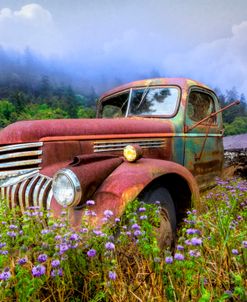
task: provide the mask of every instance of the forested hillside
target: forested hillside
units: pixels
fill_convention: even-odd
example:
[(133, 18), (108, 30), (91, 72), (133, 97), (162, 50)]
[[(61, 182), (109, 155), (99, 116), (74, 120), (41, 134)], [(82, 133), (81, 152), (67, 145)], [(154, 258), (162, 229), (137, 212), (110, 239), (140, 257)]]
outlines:
[[(18, 120), (41, 119), (64, 118), (75, 118), (94, 117), (97, 95), (93, 86), (83, 78), (76, 75), (76, 73), (68, 69), (67, 73), (63, 70), (67, 70), (62, 63), (57, 60), (45, 59), (37, 56), (27, 49), (23, 54), (6, 52), (0, 47), (0, 129)], [(216, 91), (220, 99), (221, 106), (225, 106), (234, 100), (239, 99), (242, 104), (233, 107), (223, 113), (223, 117), (225, 126), (225, 135), (231, 135), (238, 134), (247, 132), (247, 107), (245, 95), (240, 93), (234, 87), (222, 92), (217, 88)], [(121, 84), (121, 80), (112, 79), (116, 85)], [(145, 77), (148, 78), (154, 76), (152, 71)], [(154, 75), (159, 77), (159, 74)]]

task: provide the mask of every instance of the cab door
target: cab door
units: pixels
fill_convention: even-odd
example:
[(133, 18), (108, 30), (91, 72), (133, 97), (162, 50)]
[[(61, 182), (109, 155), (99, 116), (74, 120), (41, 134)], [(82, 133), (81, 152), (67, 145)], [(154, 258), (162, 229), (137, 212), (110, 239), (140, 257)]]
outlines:
[(200, 189), (205, 189), (211, 186), (214, 182), (216, 176), (221, 176), (223, 164), (222, 121), (221, 114), (210, 118), (203, 122), (195, 125), (203, 119), (219, 109), (219, 104), (216, 96), (213, 92), (197, 87), (190, 89), (187, 99), (185, 113), (185, 139), (184, 160), (184, 164), (192, 173), (196, 178)]

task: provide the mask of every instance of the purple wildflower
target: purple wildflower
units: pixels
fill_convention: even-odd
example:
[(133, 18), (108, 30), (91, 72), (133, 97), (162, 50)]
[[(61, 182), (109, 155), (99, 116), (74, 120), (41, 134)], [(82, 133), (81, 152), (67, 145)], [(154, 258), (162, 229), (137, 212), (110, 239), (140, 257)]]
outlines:
[(7, 280), (11, 277), (11, 275), (9, 271), (4, 271), (4, 272), (0, 274), (0, 280), (6, 281)]
[(120, 218), (115, 218), (115, 222), (117, 223), (120, 222)]
[(93, 216), (91, 217), (96, 216), (97, 216), (96, 212), (95, 212), (91, 210), (86, 210), (84, 213), (85, 216)]
[(93, 233), (97, 236), (104, 236), (104, 233), (100, 230), (93, 230)]
[(42, 263), (46, 261), (48, 257), (46, 254), (40, 254), (37, 259), (38, 261), (38, 262)]
[(175, 259), (181, 261), (185, 260), (184, 259), (184, 255), (179, 253), (175, 253), (174, 258)]
[(229, 290), (225, 290), (227, 291), (223, 292), (231, 297), (232, 296), (232, 292)]
[(195, 237), (194, 236), (191, 240), (191, 244), (195, 246), (201, 245), (202, 243), (202, 239)]
[(139, 210), (139, 212), (145, 212), (146, 210), (146, 208), (144, 207), (140, 207)]
[(27, 208), (30, 210), (37, 210), (41, 207), (37, 206), (31, 206)]
[(94, 257), (96, 254), (96, 250), (95, 249), (91, 249), (87, 252), (87, 256), (90, 257)]
[(140, 220), (146, 220), (147, 219), (147, 215), (141, 215), (140, 218)]
[(137, 230), (134, 231), (134, 235), (137, 236), (143, 235), (142, 234), (142, 232), (141, 231), (137, 229)]
[(108, 250), (114, 250), (115, 248), (115, 247), (114, 243), (110, 242), (108, 242), (105, 244), (105, 248)]
[(0, 253), (2, 255), (7, 255), (9, 252), (6, 250), (1, 250)]
[(78, 247), (78, 243), (76, 243), (70, 246), (72, 250), (73, 249), (76, 249)]
[(156, 206), (157, 205), (160, 205), (160, 201), (155, 201)]
[(7, 235), (12, 238), (16, 237), (17, 236), (16, 232), (12, 231), (11, 232), (7, 232)]
[(51, 261), (51, 265), (53, 268), (57, 268), (60, 264), (60, 261), (56, 259)]
[(187, 245), (191, 245), (191, 240), (185, 240), (185, 244)]
[(189, 254), (191, 257), (195, 257), (196, 258), (200, 256), (200, 252), (196, 250), (191, 250), (190, 249)]
[(55, 238), (55, 240), (59, 241), (60, 239), (61, 241), (62, 236), (60, 235), (56, 235)]
[(77, 241), (79, 238), (78, 234), (75, 233), (70, 236), (70, 240), (75, 241)]
[(1, 243), (0, 241), (0, 249), (6, 246), (6, 243), (5, 242)]
[(104, 223), (108, 222), (108, 218), (107, 217), (103, 217), (102, 220), (103, 224)]
[(87, 206), (95, 205), (95, 201), (93, 200), (87, 200), (86, 203)]
[(26, 258), (22, 258), (18, 260), (18, 264), (21, 265), (25, 265), (23, 264), (27, 263), (27, 259)]
[(247, 241), (242, 241), (242, 244), (244, 248), (247, 248)]
[(132, 225), (132, 229), (136, 230), (140, 230), (140, 226), (136, 223)]
[(181, 245), (177, 245), (177, 250), (184, 250), (184, 247)]
[(44, 235), (50, 233), (51, 231), (47, 229), (43, 229), (42, 231), (41, 229), (41, 234)]
[(115, 271), (109, 271), (108, 275), (109, 279), (114, 280), (116, 279), (117, 275)]
[(61, 277), (63, 275), (63, 271), (62, 268), (57, 268), (59, 269), (55, 269), (51, 271), (51, 275), (53, 278), (56, 277)]
[(237, 249), (232, 249), (232, 254), (234, 255), (238, 255), (239, 253)]
[(191, 228), (190, 228), (186, 230), (186, 233), (189, 234), (189, 235), (198, 233), (199, 234), (200, 233), (199, 230)]
[(18, 229), (18, 226), (11, 224), (9, 227), (10, 230), (13, 230)]
[(69, 249), (69, 245), (65, 243), (61, 243), (63, 244), (60, 244), (59, 249), (60, 250), (59, 253), (60, 255), (67, 251)]
[(113, 216), (113, 212), (110, 210), (105, 210), (104, 212), (104, 216), (107, 218), (111, 218), (109, 217)]
[(129, 231), (128, 230), (125, 234), (128, 236), (131, 236), (131, 232)]
[(45, 274), (46, 270), (45, 266), (41, 265), (36, 265), (38, 266), (34, 266), (32, 269), (32, 275), (35, 277), (39, 277)]
[(82, 228), (81, 230), (80, 228), (80, 233), (87, 233), (88, 231), (88, 229), (86, 228)]
[(172, 264), (173, 262), (173, 257), (171, 256), (169, 256), (165, 258), (165, 262), (168, 264)]

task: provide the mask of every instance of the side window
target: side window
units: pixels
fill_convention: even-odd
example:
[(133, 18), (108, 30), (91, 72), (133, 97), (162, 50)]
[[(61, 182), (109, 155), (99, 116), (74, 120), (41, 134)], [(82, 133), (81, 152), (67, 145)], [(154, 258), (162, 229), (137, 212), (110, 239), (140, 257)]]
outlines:
[[(197, 91), (192, 91), (189, 96), (188, 104), (187, 113), (188, 118), (194, 122), (197, 122), (208, 116), (212, 113), (215, 112), (215, 107), (213, 98), (209, 95), (209, 94)], [(209, 120), (205, 121), (206, 124), (210, 122), (213, 123), (217, 122), (215, 117), (214, 117)]]

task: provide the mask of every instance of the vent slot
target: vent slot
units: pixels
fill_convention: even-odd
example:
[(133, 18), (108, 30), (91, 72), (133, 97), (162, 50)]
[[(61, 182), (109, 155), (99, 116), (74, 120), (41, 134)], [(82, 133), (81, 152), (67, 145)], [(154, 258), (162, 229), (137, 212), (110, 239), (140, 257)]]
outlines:
[(160, 148), (165, 147), (165, 140), (163, 139), (149, 139), (145, 140), (141, 139), (143, 140), (126, 140), (106, 141), (100, 141), (94, 142), (94, 152), (101, 152), (118, 151), (122, 151), (127, 145), (132, 144), (137, 144), (143, 148)]

